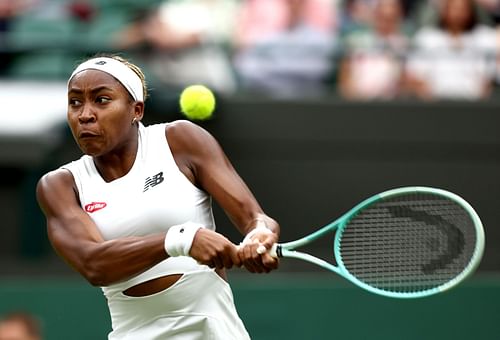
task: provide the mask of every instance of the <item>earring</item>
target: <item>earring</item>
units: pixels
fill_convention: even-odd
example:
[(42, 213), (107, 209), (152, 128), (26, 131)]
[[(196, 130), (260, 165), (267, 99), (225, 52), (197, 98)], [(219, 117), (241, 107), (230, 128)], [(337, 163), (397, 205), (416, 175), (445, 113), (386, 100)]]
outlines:
[(132, 125), (133, 125), (137, 122), (137, 118), (135, 116), (132, 121)]

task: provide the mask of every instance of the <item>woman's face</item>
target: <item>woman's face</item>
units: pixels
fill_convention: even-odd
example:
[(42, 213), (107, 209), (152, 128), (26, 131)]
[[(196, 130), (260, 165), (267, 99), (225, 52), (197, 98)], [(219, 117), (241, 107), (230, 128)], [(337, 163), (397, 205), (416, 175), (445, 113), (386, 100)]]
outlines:
[(471, 19), (472, 14), (470, 0), (446, 0), (444, 6), (442, 15), (447, 28), (452, 31), (463, 31), (468, 24)]
[(118, 152), (121, 148), (126, 146), (128, 141), (134, 136), (135, 132), (132, 122), (137, 113), (137, 108), (127, 91), (120, 82), (110, 75), (104, 72), (96, 70), (86, 70), (75, 75), (68, 85), (68, 101), (67, 120), (77, 144), (84, 153), (93, 156), (101, 156), (113, 152)]
[(401, 4), (399, 0), (378, 0), (375, 5), (374, 12), (374, 24), (377, 32), (389, 34), (392, 33), (398, 33), (403, 16)]

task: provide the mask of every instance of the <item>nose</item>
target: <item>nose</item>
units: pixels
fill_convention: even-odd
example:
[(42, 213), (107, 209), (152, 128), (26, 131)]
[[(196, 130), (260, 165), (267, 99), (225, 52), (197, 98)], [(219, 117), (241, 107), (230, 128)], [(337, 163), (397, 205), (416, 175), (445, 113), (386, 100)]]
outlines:
[(78, 116), (79, 122), (82, 123), (91, 123), (96, 121), (96, 116), (94, 111), (91, 106), (92, 105), (84, 105)]

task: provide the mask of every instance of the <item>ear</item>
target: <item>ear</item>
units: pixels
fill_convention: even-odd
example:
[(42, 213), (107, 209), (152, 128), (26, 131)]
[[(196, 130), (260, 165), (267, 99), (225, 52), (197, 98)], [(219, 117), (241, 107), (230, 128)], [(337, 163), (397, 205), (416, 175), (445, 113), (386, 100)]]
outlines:
[(144, 115), (144, 103), (139, 101), (136, 101), (134, 105), (133, 120), (138, 122), (141, 121)]

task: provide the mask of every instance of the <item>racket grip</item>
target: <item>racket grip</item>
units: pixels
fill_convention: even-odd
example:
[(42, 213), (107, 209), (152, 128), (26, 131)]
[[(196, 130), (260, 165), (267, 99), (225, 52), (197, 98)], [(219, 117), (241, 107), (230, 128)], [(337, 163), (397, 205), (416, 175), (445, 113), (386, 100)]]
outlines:
[(277, 243), (275, 243), (269, 251), (269, 254), (273, 257), (278, 258), (282, 256), (281, 249), (281, 245), (280, 245)]

